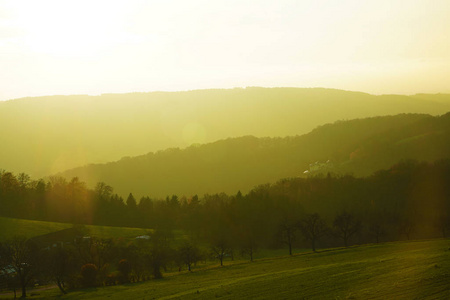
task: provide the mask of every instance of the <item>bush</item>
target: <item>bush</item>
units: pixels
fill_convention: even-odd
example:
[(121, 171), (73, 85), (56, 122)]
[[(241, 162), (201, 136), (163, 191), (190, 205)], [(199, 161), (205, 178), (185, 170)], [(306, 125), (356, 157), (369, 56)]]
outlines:
[(83, 286), (87, 287), (91, 287), (96, 286), (96, 279), (98, 271), (98, 267), (93, 264), (86, 264), (82, 266), (81, 270), (82, 282)]
[(113, 272), (109, 274), (108, 274), (105, 281), (105, 285), (108, 286), (112, 285), (116, 285), (117, 282), (120, 277), (120, 275), (116, 273), (118, 272)]
[(131, 263), (127, 260), (125, 259), (123, 259), (119, 261), (118, 269), (120, 273), (120, 275), (119, 279), (121, 283), (128, 283), (129, 281), (129, 275), (132, 269)]

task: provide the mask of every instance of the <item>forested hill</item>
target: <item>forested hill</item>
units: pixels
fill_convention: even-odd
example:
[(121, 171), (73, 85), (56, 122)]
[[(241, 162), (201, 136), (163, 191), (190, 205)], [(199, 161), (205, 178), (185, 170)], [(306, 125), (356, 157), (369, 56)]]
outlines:
[(182, 150), (175, 148), (130, 158), (124, 158), (118, 161), (105, 164), (96, 164), (70, 170), (60, 174), (69, 179), (76, 176), (93, 187), (98, 182), (102, 181), (114, 187), (116, 192), (124, 196), (131, 192), (136, 196), (164, 197), (168, 195), (188, 195), (225, 192), (233, 195), (239, 190), (246, 192), (258, 184), (274, 182), (282, 178), (302, 176), (321, 172), (326, 173), (330, 172), (339, 174), (352, 173), (358, 176), (369, 175), (379, 169), (387, 168), (401, 160), (412, 159), (423, 161), (433, 161), (444, 158), (450, 158), (450, 113), (436, 117), (420, 114), (408, 114), (341, 121), (321, 126), (304, 135), (281, 138), (258, 138), (251, 136), (221, 140), (208, 144), (191, 146)]
[[(153, 151), (175, 147), (187, 147), (195, 143), (208, 143), (222, 139), (249, 135), (260, 137), (280, 137), (304, 134), (320, 125), (341, 120), (404, 113), (422, 113), (437, 115), (450, 111), (450, 94), (404, 96), (394, 95), (375, 96), (363, 93), (329, 89), (271, 88), (247, 88), (223, 90), (201, 90), (181, 92), (165, 92), (118, 94), (107, 94), (99, 96), (59, 96), (28, 98), (0, 102), (0, 167), (16, 173), (25, 172), (36, 178), (90, 163), (102, 163), (118, 160), (125, 156), (134, 156)], [(268, 142), (248, 138), (225, 142), (235, 144), (239, 148), (241, 144), (259, 144)], [(208, 146), (201, 151), (216, 147), (221, 148), (221, 143)], [(213, 186), (204, 188), (214, 188), (221, 185), (215, 182)], [(189, 149), (186, 154), (200, 150)], [(253, 178), (258, 182), (265, 178)], [(188, 185), (193, 191), (196, 185)], [(166, 176), (163, 170), (161, 178)], [(167, 152), (164, 157), (172, 155)]]

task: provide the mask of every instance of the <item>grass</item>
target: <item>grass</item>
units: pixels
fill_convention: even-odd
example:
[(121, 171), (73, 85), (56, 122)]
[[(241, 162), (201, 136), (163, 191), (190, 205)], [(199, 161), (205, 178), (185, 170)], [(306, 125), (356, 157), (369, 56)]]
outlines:
[(3, 240), (9, 239), (15, 236), (19, 236), (29, 238), (68, 228), (72, 226), (71, 224), (51, 222), (38, 221), (18, 219), (10, 218), (0, 217), (0, 241)]
[(150, 229), (136, 228), (119, 227), (109, 226), (103, 226), (89, 225), (85, 227), (89, 230), (89, 235), (96, 236), (102, 238), (133, 238), (137, 236), (142, 235), (148, 234), (151, 230)]
[[(19, 219), (0, 217), (0, 241), (9, 239), (15, 236), (19, 236), (29, 238), (72, 227), (74, 224), (29, 220)], [(90, 235), (102, 238), (130, 238), (149, 233), (150, 229), (120, 227), (87, 225), (86, 227), (89, 231)]]
[(323, 250), (318, 253), (305, 252), (290, 256), (260, 259), (252, 263), (247, 261), (226, 262), (224, 267), (212, 266), (202, 269), (194, 269), (194, 273), (180, 272), (166, 274), (164, 279), (132, 284), (72, 291), (63, 297), (56, 289), (47, 291), (30, 298), (61, 299), (211, 299), (215, 298), (228, 299), (435, 299), (450, 299), (450, 240), (446, 239), (389, 243)]

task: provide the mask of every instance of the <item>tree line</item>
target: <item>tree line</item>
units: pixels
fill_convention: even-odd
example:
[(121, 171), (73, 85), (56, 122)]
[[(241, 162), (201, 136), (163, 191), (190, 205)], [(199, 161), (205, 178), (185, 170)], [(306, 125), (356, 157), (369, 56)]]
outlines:
[(129, 241), (118, 239), (103, 239), (83, 236), (86, 232), (85, 228), (77, 226), (73, 228), (80, 236), (72, 242), (59, 243), (42, 248), (35, 240), (16, 237), (7, 241), (0, 242), (0, 272), (0, 289), (6, 288), (13, 291), (16, 298), (18, 290), (24, 299), (27, 294), (27, 288), (40, 283), (42, 284), (55, 283), (63, 294), (66, 294), (68, 289), (112, 285), (143, 281), (153, 278), (162, 278), (162, 272), (168, 268), (181, 270), (182, 266), (186, 266), (190, 272), (192, 266), (205, 256), (196, 245), (186, 241), (175, 248), (170, 246), (172, 239), (169, 233), (161, 231), (155, 231), (146, 238)]
[(0, 171), (0, 215), (6, 217), (85, 224), (148, 228), (168, 230), (179, 229), (198, 237), (217, 236), (222, 231), (250, 232), (255, 231), (263, 235), (263, 240), (270, 240), (280, 228), (296, 222), (303, 216), (316, 213), (331, 226), (337, 214), (347, 213), (364, 222), (364, 233), (357, 238), (361, 242), (370, 241), (370, 231), (378, 231), (377, 238), (387, 240), (416, 237), (428, 237), (447, 234), (449, 218), (450, 192), (450, 160), (441, 160), (433, 163), (410, 161), (403, 161), (386, 170), (381, 170), (368, 177), (358, 178), (351, 175), (316, 174), (306, 178), (291, 178), (283, 179), (273, 184), (258, 185), (245, 195), (238, 191), (235, 195), (229, 195), (224, 193), (188, 196), (169, 195), (164, 199), (155, 199), (147, 196), (137, 200), (132, 193), (125, 199), (115, 193), (112, 187), (102, 182), (98, 183), (94, 189), (90, 189), (76, 177), (69, 181), (61, 177), (51, 177), (47, 180), (31, 180), (30, 176), (23, 173), (16, 175), (10, 172)]

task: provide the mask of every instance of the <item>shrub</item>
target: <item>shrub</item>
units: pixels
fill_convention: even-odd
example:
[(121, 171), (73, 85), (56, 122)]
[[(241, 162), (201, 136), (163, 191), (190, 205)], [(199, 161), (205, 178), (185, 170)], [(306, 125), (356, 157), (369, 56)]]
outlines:
[(88, 287), (92, 287), (96, 285), (96, 279), (98, 271), (98, 269), (96, 265), (92, 264), (86, 264), (82, 266), (81, 270), (82, 282), (83, 286)]
[(119, 279), (121, 283), (125, 283), (129, 282), (129, 275), (132, 269), (131, 263), (127, 260), (125, 259), (123, 259), (119, 261), (118, 270), (120, 272), (120, 276)]

